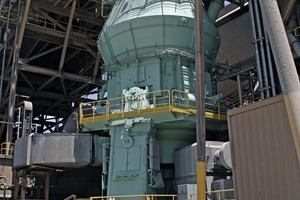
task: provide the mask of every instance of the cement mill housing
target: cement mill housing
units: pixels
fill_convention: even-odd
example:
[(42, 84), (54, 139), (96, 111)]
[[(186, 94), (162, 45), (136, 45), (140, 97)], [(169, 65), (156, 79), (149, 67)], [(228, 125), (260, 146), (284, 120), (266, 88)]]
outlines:
[[(34, 104), (24, 100), (17, 109), (18, 129), (16, 136), (9, 136), (16, 139), (13, 160), (13, 170), (21, 182), (16, 181), (4, 187), (5, 195), (10, 196), (14, 188), (13, 198), (30, 199), (46, 199), (77, 198), (73, 194), (83, 197), (108, 196), (125, 199), (158, 198), (174, 198), (174, 193), (181, 199), (196, 198), (196, 123), (197, 106), (196, 91), (195, 39), (195, 8), (192, 0), (156, 0), (140, 1), (128, 0), (122, 1), (102, 1), (101, 16), (105, 17), (106, 10), (110, 13), (97, 40), (97, 46), (104, 64), (101, 70), (101, 76), (97, 76), (100, 57), (95, 63), (92, 82), (97, 86), (97, 79), (101, 79), (97, 101), (80, 103), (79, 110), (73, 112), (65, 123), (61, 132), (40, 134), (31, 130), (31, 122), (34, 118)], [(206, 158), (207, 190), (236, 189), (218, 194), (209, 193), (206, 199), (257, 199), (259, 195), (264, 198), (283, 199), (288, 195), (292, 198), (298, 198), (297, 184), (299, 186), (299, 137), (297, 105), (299, 82), (295, 65), (285, 32), (273, 32), (285, 26), (274, 27), (265, 25), (281, 18), (278, 7), (283, 7), (283, 22), (291, 27), (288, 36), (297, 54), (298, 41), (297, 28), (297, 14), (289, 10), (292, 2), (268, 3), (279, 13), (273, 18), (264, 2), (257, 1), (241, 2), (234, 2), (219, 15), (224, 3), (220, 0), (203, 2), (203, 40), (205, 63), (204, 71), (205, 83), (206, 150)], [(58, 78), (77, 79), (83, 78), (63, 72), (64, 57), (70, 53), (65, 44), (74, 44), (72, 37), (76, 36), (70, 15), (67, 27), (58, 70)], [(58, 0), (51, 3), (56, 7), (70, 8), (70, 12), (75, 15), (76, 0), (64, 3)], [(27, 63), (36, 58), (19, 60), (20, 71), (37, 69)], [(276, 186), (266, 181), (273, 178), (271, 172), (280, 173)], [(279, 145), (290, 147), (285, 150), (278, 150), (275, 155), (269, 151)], [(264, 159), (273, 160), (275, 167), (265, 166)], [(242, 29), (247, 37), (234, 38)], [(289, 165), (285, 165), (280, 162), (283, 155), (288, 161)], [(282, 119), (273, 118), (275, 112), (281, 113)], [(30, 12), (30, 0), (24, 6)], [(66, 83), (60, 83), (67, 94)], [(44, 69), (42, 73), (49, 75), (51, 71)], [(47, 19), (52, 22), (54, 16), (48, 15)], [(82, 45), (90, 53), (92, 48)], [(56, 51), (56, 46), (47, 51)], [(240, 155), (241, 149), (247, 157)], [(55, 26), (63, 29), (56, 21)], [(281, 138), (283, 132), (288, 135)], [(236, 39), (238, 44), (231, 43)], [(298, 57), (295, 53), (296, 64)], [(22, 23), (18, 29), (22, 30)], [(230, 138), (231, 146), (227, 142)]]

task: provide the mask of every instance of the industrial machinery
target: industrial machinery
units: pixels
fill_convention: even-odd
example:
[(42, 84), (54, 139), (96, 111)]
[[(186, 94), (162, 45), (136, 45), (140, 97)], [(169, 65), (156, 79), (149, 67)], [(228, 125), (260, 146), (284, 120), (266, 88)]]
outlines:
[[(108, 159), (103, 159), (108, 167), (104, 167), (103, 176), (104, 189), (107, 189), (107, 195), (166, 193), (174, 192), (174, 158), (176, 149), (195, 142), (196, 130), (196, 93), (195, 72), (196, 68), (194, 58), (195, 48), (194, 11), (193, 2), (189, 0), (147, 0), (124, 0), (116, 1), (98, 39), (98, 47), (105, 63), (106, 73), (104, 78), (105, 84), (99, 95), (99, 101), (81, 105), (80, 114), (80, 123), (83, 132), (96, 132), (102, 136), (110, 134), (110, 143), (107, 149), (110, 153)], [(208, 134), (225, 135), (227, 130), (226, 121), (220, 99), (222, 95), (216, 92), (215, 83), (208, 65), (205, 69), (205, 79), (207, 130)], [(224, 1), (217, 0), (211, 2), (207, 12), (203, 12), (204, 26), (204, 46), (206, 59), (215, 60), (220, 44), (220, 38), (214, 24), (219, 12), (223, 7)]]
[[(175, 151), (196, 142), (196, 69), (194, 56), (195, 52), (194, 8), (193, 1), (189, 0), (117, 0), (99, 36), (97, 44), (105, 64), (105, 72), (102, 77), (104, 85), (99, 92), (99, 100), (94, 102), (82, 103), (79, 110), (79, 122), (73, 119), (77, 112), (72, 113), (64, 130), (72, 133), (62, 133), (38, 135), (21, 133), (22, 137), (16, 141), (16, 156), (14, 162), (14, 169), (22, 169), (33, 165), (38, 167), (57, 168), (76, 168), (89, 165), (102, 166), (102, 195), (171, 194), (175, 194), (178, 184), (184, 184), (176, 174)], [(227, 138), (226, 106), (221, 102), (222, 94), (217, 94), (216, 85), (210, 65), (205, 65), (206, 119), (207, 136), (224, 142)], [(203, 8), (204, 30), (204, 42), (205, 58), (211, 61), (215, 60), (220, 44), (220, 37), (214, 23), (224, 3), (222, 0), (211, 1), (207, 12)], [(55, 148), (43, 148), (55, 143)]]

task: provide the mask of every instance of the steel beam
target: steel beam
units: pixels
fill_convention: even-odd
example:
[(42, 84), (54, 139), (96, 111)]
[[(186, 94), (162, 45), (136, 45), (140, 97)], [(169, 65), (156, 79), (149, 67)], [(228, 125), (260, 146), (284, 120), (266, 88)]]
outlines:
[[(69, 0), (63, 7), (63, 9), (66, 9), (73, 0)], [(77, 1), (75, 0), (76, 2), (77, 4)]]
[[(17, 79), (17, 68), (19, 56), (19, 52), (21, 48), (26, 25), (30, 6), (31, 2), (31, 0), (26, 0), (26, 3), (24, 11), (21, 18), (20, 19), (21, 21), (19, 30), (15, 32), (18, 36), (16, 39), (16, 43), (14, 57), (14, 61), (12, 65), (12, 72), (11, 77), (12, 77), (11, 81), (10, 92), (9, 102), (8, 113), (8, 122), (13, 123), (14, 121), (15, 97), (16, 93)], [(6, 138), (6, 142), (10, 142), (12, 141), (13, 129), (13, 125), (9, 124), (7, 127)]]
[(53, 23), (54, 24), (60, 28), (65, 31), (66, 29), (66, 27), (62, 25), (56, 20), (49, 16), (48, 14), (41, 10), (37, 8), (33, 9), (38, 12), (43, 16)]
[(67, 97), (68, 96), (67, 93), (63, 79), (60, 79), (61, 85), (65, 96)]
[(75, 90), (70, 93), (69, 96), (72, 96), (76, 94), (76, 93), (89, 85), (87, 82), (86, 84), (84, 84)]
[(28, 58), (32, 53), (36, 46), (38, 45), (39, 41), (38, 39), (33, 46), (32, 46), (30, 51), (28, 51), (25, 57), (26, 58)]
[(57, 77), (52, 77), (50, 78), (40, 86), (37, 90), (38, 91), (40, 91), (49, 84), (53, 81), (55, 81), (53, 80)]
[(30, 87), (34, 92), (35, 89), (33, 85), (29, 79), (27, 78), (26, 74), (23, 74), (25, 73), (21, 71), (17, 72), (21, 74), (21, 75)]
[(57, 0), (52, 4), (55, 6), (57, 6), (61, 1), (62, 0)]
[(56, 77), (57, 78), (61, 78), (75, 81), (88, 83), (97, 85), (101, 85), (101, 83), (96, 81), (97, 82), (93, 82), (92, 78), (90, 77), (80, 75), (66, 72), (62, 72), (60, 75), (57, 70), (47, 69), (49, 68), (44, 68), (36, 66), (25, 64), (19, 64), (19, 65), (18, 69), (21, 70), (33, 73)]
[(100, 58), (100, 56), (98, 52), (96, 59), (93, 73), (93, 77), (92, 75), (93, 82), (95, 82), (98, 70), (99, 66)]
[[(54, 38), (54, 39), (50, 41), (53, 43), (61, 44), (59, 40), (57, 38), (62, 39), (60, 38), (65, 38), (65, 34), (62, 32), (57, 31), (49, 29), (45, 29), (45, 28), (28, 24), (26, 29), (32, 31), (33, 35), (26, 34), (27, 38), (28, 37), (39, 39), (47, 42), (48, 38), (48, 36), (53, 36)], [(83, 38), (78, 41), (78, 37), (70, 36), (70, 44), (76, 46), (83, 47), (82, 43), (83, 44), (87, 44), (96, 47), (97, 45), (95, 41), (95, 39), (85, 39)], [(37, 34), (37, 33), (47, 35), (47, 37), (43, 37), (43, 36)], [(55, 40), (56, 37), (56, 42)], [(51, 39), (50, 37), (49, 39)]]
[(61, 48), (62, 48), (62, 45), (60, 45), (58, 46), (43, 52), (35, 55), (25, 60), (26, 64), (27, 63), (33, 60), (48, 54)]
[(20, 94), (24, 94), (29, 96), (32, 97), (39, 97), (43, 96), (49, 98), (47, 99), (59, 100), (63, 99), (65, 101), (72, 102), (88, 102), (93, 101), (92, 99), (82, 98), (80, 98), (85, 94), (80, 94), (80, 97), (79, 97), (75, 96), (70, 96), (66, 97), (62, 94), (58, 93), (43, 91), (34, 91), (29, 88), (22, 87), (18, 87), (18, 91)]
[(72, 1), (72, 6), (70, 14), (67, 28), (64, 41), (63, 48), (60, 61), (58, 70), (59, 72), (59, 76), (62, 72), (63, 66), (64, 65), (65, 57), (66, 53), (69, 40), (71, 29), (73, 21), (75, 9), (76, 9), (76, 5), (77, 1), (76, 0), (72, 0), (73, 2)]
[[(64, 9), (60, 7), (55, 7), (54, 5), (43, 0), (34, 0), (32, 3), (33, 6), (36, 6), (43, 10), (63, 16), (69, 16), (71, 9), (72, 8), (68, 8)], [(101, 18), (95, 18), (95, 14), (84, 10), (78, 9), (77, 8), (74, 17), (75, 18), (90, 24), (93, 24), (99, 26), (103, 26), (104, 22), (105, 21)]]
[(289, 20), (291, 17), (293, 9), (295, 8), (296, 0), (288, 0), (286, 5), (282, 12), (282, 19), (285, 25), (287, 25), (289, 21)]

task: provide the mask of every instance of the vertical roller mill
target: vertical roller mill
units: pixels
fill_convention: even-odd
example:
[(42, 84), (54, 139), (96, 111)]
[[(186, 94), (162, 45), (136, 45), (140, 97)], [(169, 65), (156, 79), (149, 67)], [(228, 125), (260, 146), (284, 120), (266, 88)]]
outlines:
[[(105, 83), (99, 96), (101, 100), (89, 107), (81, 107), (81, 125), (84, 132), (98, 131), (110, 134), (109, 151), (109, 155), (105, 165), (103, 183), (108, 195), (164, 193), (174, 192), (174, 154), (176, 149), (195, 142), (196, 134), (196, 93), (195, 72), (196, 68), (194, 59), (195, 47), (194, 12), (193, 0), (117, 0), (105, 24), (97, 42), (99, 50), (105, 63)], [(216, 93), (215, 85), (209, 67), (205, 68), (205, 85), (207, 100), (207, 130), (211, 132), (223, 132), (226, 128), (226, 122), (217, 104), (222, 95)], [(204, 25), (204, 46), (206, 59), (215, 60), (220, 44), (220, 37), (214, 25), (215, 20), (223, 6), (224, 2), (219, 0), (210, 3), (208, 11), (203, 13)]]

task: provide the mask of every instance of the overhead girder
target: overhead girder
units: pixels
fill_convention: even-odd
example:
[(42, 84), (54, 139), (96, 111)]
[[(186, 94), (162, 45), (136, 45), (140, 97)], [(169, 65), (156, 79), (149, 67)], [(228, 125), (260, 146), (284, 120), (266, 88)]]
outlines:
[[(57, 6), (54, 5), (49, 2), (42, 0), (36, 0), (32, 2), (32, 5), (37, 7), (45, 11), (46, 11), (57, 14), (58, 15), (69, 17), (71, 9), (70, 7), (66, 7), (65, 10), (63, 7)], [(99, 26), (103, 26), (104, 22), (104, 20), (100, 17), (96, 18), (96, 14), (83, 10), (77, 7), (74, 16), (74, 18), (85, 22), (91, 24), (97, 25)]]
[(26, 64), (19, 64), (19, 65), (18, 69), (21, 70), (34, 73), (41, 74), (57, 78), (69, 79), (70, 80), (82, 82), (98, 85), (101, 85), (101, 83), (96, 81), (93, 82), (93, 78), (76, 74), (74, 74), (66, 72), (62, 72), (59, 74), (57, 70), (53, 70), (51, 69), (34, 66)]

